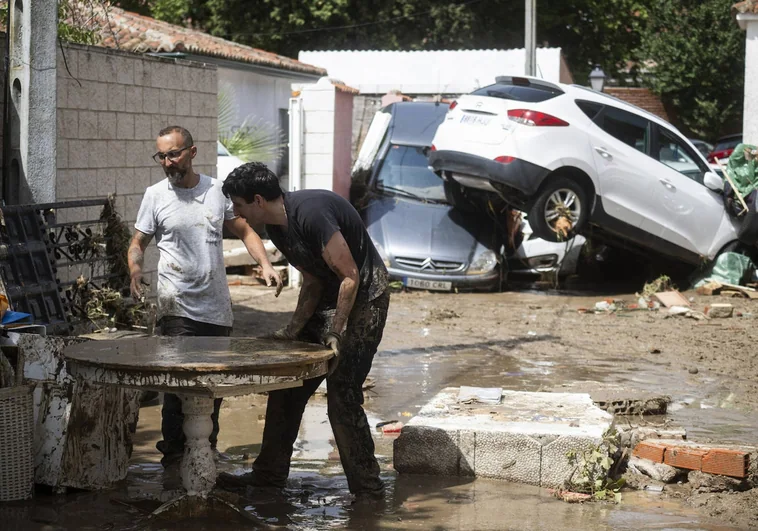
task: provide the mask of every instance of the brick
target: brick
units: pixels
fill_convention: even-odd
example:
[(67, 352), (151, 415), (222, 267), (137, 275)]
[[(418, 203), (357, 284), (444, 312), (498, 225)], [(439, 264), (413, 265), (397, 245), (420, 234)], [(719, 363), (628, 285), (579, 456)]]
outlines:
[(116, 167), (114, 171), (116, 182), (116, 195), (121, 196), (127, 194), (132, 194), (144, 191), (138, 189), (136, 180), (135, 179), (135, 170), (132, 168)]
[(156, 114), (160, 112), (160, 90), (155, 88), (143, 87), (143, 112), (151, 114)]
[(145, 114), (138, 114), (134, 116), (134, 140), (140, 140), (153, 139), (155, 135), (153, 131), (152, 121), (153, 117)]
[(69, 138), (75, 138), (83, 140), (98, 138), (99, 134), (98, 123), (98, 113), (93, 111), (78, 111), (78, 135)]
[(57, 118), (59, 122), (58, 133), (59, 137), (70, 139), (75, 139), (79, 138), (79, 123), (80, 119), (78, 111), (69, 109), (58, 109)]
[(143, 87), (147, 87), (151, 85), (151, 81), (150, 68), (147, 60), (140, 60), (134, 61), (134, 84)]
[(77, 197), (77, 190), (75, 176), (75, 172), (71, 170), (58, 170), (56, 177), (56, 197), (60, 199), (71, 199)]
[(734, 477), (745, 478), (749, 467), (749, 454), (743, 451), (726, 449), (715, 449), (710, 451), (703, 457), (701, 471), (707, 473)]
[(91, 140), (86, 142), (86, 151), (88, 152), (89, 164), (89, 168), (108, 168), (108, 140)]
[(108, 168), (103, 171), (98, 171), (97, 183), (96, 187), (97, 195), (101, 197), (105, 197), (116, 192), (116, 175), (114, 169)]
[(707, 453), (705, 450), (694, 448), (685, 448), (669, 447), (665, 449), (664, 458), (664, 463), (671, 466), (692, 470), (701, 470), (702, 466), (702, 458)]
[(84, 108), (101, 111), (108, 110), (108, 84), (96, 82), (92, 82), (85, 85), (87, 88), (86, 94), (88, 99), (87, 104)]
[[(62, 75), (58, 75), (56, 85), (56, 104), (59, 109), (68, 108), (68, 79)], [(4, 86), (3, 88), (3, 95), (4, 93)]]
[(750, 466), (750, 452), (756, 449), (717, 447), (713, 447), (680, 440), (662, 440), (654, 441), (648, 440), (640, 443), (635, 447), (633, 455), (679, 468), (701, 471), (706, 473), (741, 478), (747, 478)]
[(150, 157), (154, 151), (146, 153), (142, 141), (133, 141), (125, 141), (126, 147), (126, 165), (129, 167), (138, 167), (145, 164), (144, 160)]
[(81, 86), (73, 80), (71, 80), (66, 83), (67, 87), (66, 91), (67, 95), (67, 107), (70, 109), (80, 109), (87, 108), (87, 91), (85, 83)]
[(95, 81), (99, 79), (100, 75), (100, 70), (97, 59), (100, 54), (96, 54), (90, 51), (81, 51), (78, 55), (78, 68), (77, 77), (81, 80), (90, 80)]
[(85, 169), (89, 167), (89, 159), (88, 146), (89, 142), (80, 140), (71, 140), (69, 143), (68, 167), (72, 169)]
[(107, 143), (107, 166), (112, 169), (123, 168), (127, 167), (126, 154), (126, 147), (122, 141), (118, 140), (109, 140)]
[(97, 170), (80, 170), (76, 172), (77, 190), (77, 198), (88, 198), (97, 196)]
[(636, 446), (633, 452), (634, 456), (652, 461), (658, 463), (664, 463), (664, 454), (666, 449), (666, 445), (651, 441), (643, 441)]
[(134, 84), (134, 77), (135, 63), (141, 60), (128, 57), (118, 57), (114, 63), (116, 70), (116, 74), (115, 81), (120, 84), (126, 85), (130, 85)]
[(69, 140), (58, 139), (56, 147), (56, 168), (59, 170), (68, 168), (68, 152), (69, 148), (68, 144)]
[(98, 138), (112, 139), (116, 138), (117, 124), (117, 114), (114, 112), (98, 112)]
[(108, 110), (115, 111), (126, 111), (126, 86), (110, 83), (107, 85), (108, 89)]
[(171, 89), (160, 89), (159, 94), (159, 100), (160, 110), (161, 114), (175, 114), (176, 110), (176, 91)]
[(140, 86), (127, 86), (125, 89), (125, 110), (128, 112), (139, 113), (143, 113), (143, 88)]
[(117, 118), (117, 131), (116, 138), (122, 140), (130, 140), (135, 139), (135, 115), (126, 113), (118, 113)]
[(73, 76), (74, 78), (78, 77), (78, 71), (79, 51), (75, 49), (71, 48), (67, 45), (63, 45), (62, 48), (58, 46), (57, 55), (57, 65), (58, 71), (67, 77)]

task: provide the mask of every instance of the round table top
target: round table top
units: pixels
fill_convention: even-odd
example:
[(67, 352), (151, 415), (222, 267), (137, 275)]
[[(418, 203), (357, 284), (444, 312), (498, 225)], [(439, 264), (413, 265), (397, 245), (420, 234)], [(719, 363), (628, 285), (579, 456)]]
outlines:
[(161, 336), (132, 339), (89, 341), (69, 346), (64, 352), (64, 357), (75, 364), (120, 371), (212, 373), (249, 373), (266, 372), (276, 369), (295, 368), (325, 362), (333, 356), (332, 352), (321, 345), (294, 341), (251, 338), (216, 337)]

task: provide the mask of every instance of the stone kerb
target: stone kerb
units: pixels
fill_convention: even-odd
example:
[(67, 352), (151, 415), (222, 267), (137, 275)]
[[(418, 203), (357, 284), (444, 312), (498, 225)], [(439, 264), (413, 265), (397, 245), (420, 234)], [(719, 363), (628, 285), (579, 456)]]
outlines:
[(568, 462), (567, 453), (571, 450), (580, 451), (601, 445), (603, 433), (613, 424), (613, 416), (595, 406), (588, 394), (552, 393), (535, 393), (504, 391), (499, 405), (467, 405), (457, 403), (458, 388), (447, 388), (434, 397), (403, 429), (394, 446), (394, 468), (401, 473), (485, 477), (561, 489), (575, 470)]

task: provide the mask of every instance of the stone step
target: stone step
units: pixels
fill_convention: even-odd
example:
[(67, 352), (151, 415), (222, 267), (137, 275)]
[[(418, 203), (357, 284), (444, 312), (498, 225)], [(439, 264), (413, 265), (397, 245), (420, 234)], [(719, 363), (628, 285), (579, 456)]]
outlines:
[(600, 445), (605, 431), (612, 426), (613, 416), (595, 406), (589, 394), (503, 391), (500, 405), (458, 403), (459, 388), (446, 388), (437, 395), (405, 426), (394, 444), (394, 467), (400, 473), (485, 477), (561, 489), (574, 471), (567, 458), (567, 453), (572, 450), (579, 452)]

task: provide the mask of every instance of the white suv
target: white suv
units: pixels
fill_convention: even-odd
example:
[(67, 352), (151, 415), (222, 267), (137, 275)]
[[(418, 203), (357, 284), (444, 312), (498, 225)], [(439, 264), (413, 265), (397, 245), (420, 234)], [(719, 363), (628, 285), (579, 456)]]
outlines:
[(539, 79), (518, 77), (498, 77), (495, 83), (453, 101), (444, 122), (438, 127), (429, 156), (429, 166), (446, 180), (448, 199), (461, 206), (493, 193), (527, 213), (535, 235), (555, 242), (563, 238), (557, 222), (571, 220), (569, 235), (585, 232), (592, 226), (592, 235), (623, 241), (624, 245), (658, 252), (692, 264), (702, 263), (703, 258), (711, 259), (737, 239), (738, 226), (726, 212), (723, 202), (723, 180), (712, 172), (702, 154), (669, 123), (631, 104), (580, 86), (549, 83)]

